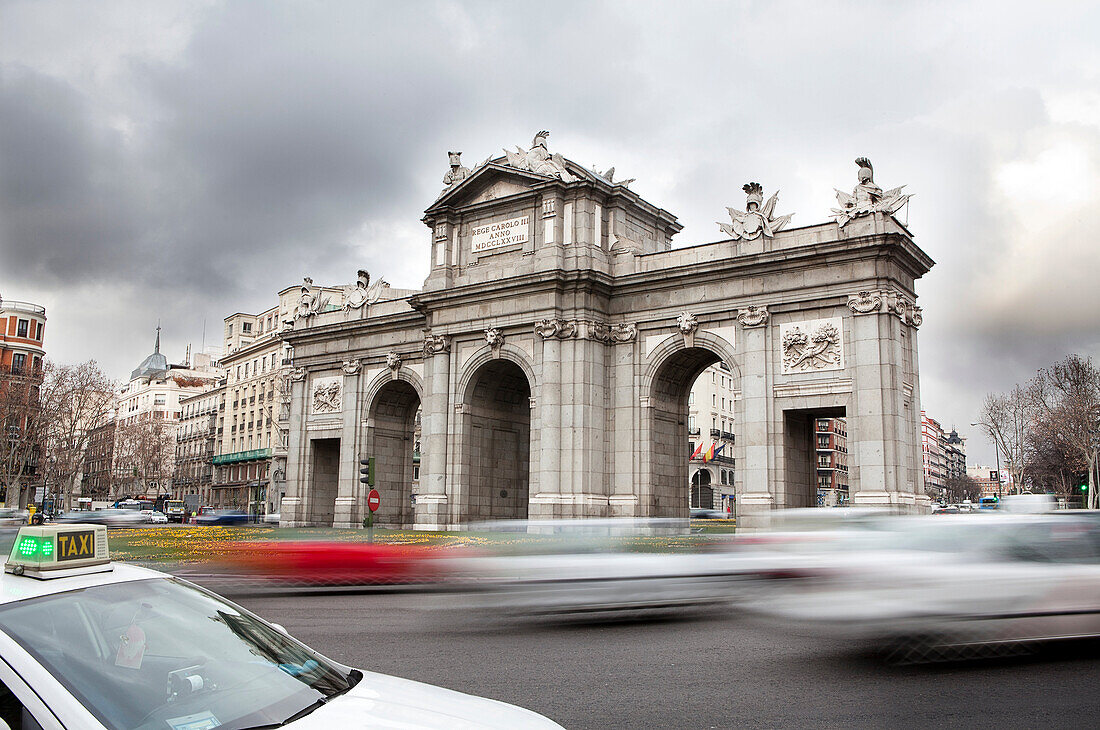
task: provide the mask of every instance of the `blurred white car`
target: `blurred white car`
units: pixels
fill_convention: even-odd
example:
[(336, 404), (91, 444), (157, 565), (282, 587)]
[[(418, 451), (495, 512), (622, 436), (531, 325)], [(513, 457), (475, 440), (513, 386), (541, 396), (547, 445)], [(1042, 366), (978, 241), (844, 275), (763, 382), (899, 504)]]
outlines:
[(159, 511), (153, 510), (141, 510), (140, 513), (144, 521), (145, 522), (151, 524), (167, 524), (168, 520), (167, 515)]
[(267, 524), (271, 524), (278, 525), (280, 521), (281, 517), (281, 513), (266, 513), (263, 518), (263, 522)]
[(983, 514), (901, 518), (878, 532), (851, 533), (847, 550), (842, 539), (822, 552), (807, 544), (788, 580), (779, 580), (745, 608), (790, 627), (854, 638), (878, 645), (902, 647), (910, 660), (931, 658), (939, 649), (1019, 645), (1024, 642), (1100, 636), (1100, 518), (1065, 512), (1041, 515)]
[(28, 517), (28, 511), (9, 507), (0, 507), (0, 525), (21, 525), (26, 524)]
[(12, 728), (113, 728), (193, 730), (212, 728), (238, 730), (274, 727), (304, 728), (561, 728), (554, 721), (522, 708), (421, 683), (346, 667), (325, 657), (287, 635), (285, 630), (210, 592), (173, 577), (139, 567), (109, 562), (105, 526), (73, 525), (21, 529), (0, 582), (0, 719)]

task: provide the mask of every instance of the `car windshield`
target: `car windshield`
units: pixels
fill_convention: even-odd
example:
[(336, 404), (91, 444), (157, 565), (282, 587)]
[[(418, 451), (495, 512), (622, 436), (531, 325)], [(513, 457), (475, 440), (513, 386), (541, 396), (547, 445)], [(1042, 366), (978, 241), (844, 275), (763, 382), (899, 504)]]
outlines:
[(27, 650), (108, 728), (246, 728), (280, 723), (352, 687), (363, 676), (357, 670), (350, 673), (264, 622), (207, 593), (170, 578), (108, 584), (0, 606), (0, 629)]

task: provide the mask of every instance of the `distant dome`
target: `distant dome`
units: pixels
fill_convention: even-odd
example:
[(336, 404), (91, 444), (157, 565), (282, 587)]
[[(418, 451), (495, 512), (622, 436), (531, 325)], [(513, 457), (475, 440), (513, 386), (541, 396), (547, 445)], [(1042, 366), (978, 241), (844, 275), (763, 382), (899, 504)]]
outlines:
[(160, 328), (158, 325), (154, 352), (145, 358), (142, 362), (131, 374), (131, 380), (142, 378), (152, 379), (157, 377), (161, 377), (167, 373), (169, 366), (166, 357), (160, 353)]

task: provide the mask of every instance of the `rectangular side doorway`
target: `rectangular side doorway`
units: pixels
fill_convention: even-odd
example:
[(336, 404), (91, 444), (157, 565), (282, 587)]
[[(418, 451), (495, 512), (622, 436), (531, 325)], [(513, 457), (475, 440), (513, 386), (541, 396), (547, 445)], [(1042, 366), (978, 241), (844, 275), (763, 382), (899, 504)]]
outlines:
[(847, 428), (846, 410), (842, 405), (827, 408), (786, 410), (784, 414), (783, 468), (784, 474), (782, 493), (776, 495), (777, 508), (849, 506)]
[(338, 494), (340, 438), (311, 440), (312, 479), (310, 484), (309, 509), (309, 523), (315, 526), (333, 527), (335, 508), (335, 501)]

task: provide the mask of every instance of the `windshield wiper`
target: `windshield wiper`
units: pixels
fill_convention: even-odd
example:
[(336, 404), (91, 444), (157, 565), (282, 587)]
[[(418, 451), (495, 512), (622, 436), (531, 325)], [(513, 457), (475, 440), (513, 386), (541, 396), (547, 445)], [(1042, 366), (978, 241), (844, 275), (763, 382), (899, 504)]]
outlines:
[(240, 730), (266, 730), (282, 727), (307, 715), (329, 702), (334, 698), (339, 696), (347, 692), (359, 682), (364, 676), (359, 670), (353, 669), (348, 676), (348, 686), (342, 690), (336, 692), (331, 695), (322, 697), (286, 718), (280, 722), (260, 725), (250, 726)]

